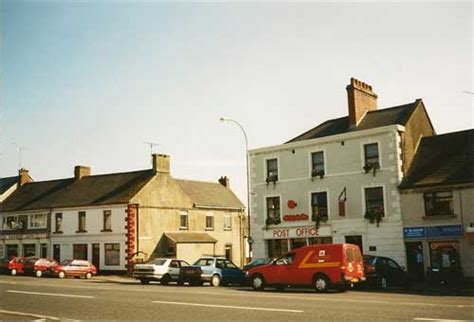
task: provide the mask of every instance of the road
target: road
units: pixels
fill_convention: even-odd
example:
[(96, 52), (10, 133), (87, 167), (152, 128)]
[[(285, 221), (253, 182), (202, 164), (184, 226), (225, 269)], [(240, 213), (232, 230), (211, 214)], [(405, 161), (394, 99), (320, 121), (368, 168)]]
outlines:
[(340, 293), (317, 294), (310, 290), (298, 290), (254, 292), (247, 288), (220, 287), (216, 288), (209, 286), (195, 287), (171, 285), (163, 286), (158, 284), (142, 285), (132, 280), (124, 279), (108, 279), (98, 278), (90, 280), (78, 279), (59, 279), (1, 275), (0, 280), (0, 319), (10, 319), (16, 315), (18, 319), (87, 320), (93, 319), (122, 320), (183, 320), (192, 321), (253, 320), (283, 321), (294, 320), (327, 321), (421, 321), (474, 320), (474, 301), (473, 297), (409, 295), (403, 294), (351, 291)]

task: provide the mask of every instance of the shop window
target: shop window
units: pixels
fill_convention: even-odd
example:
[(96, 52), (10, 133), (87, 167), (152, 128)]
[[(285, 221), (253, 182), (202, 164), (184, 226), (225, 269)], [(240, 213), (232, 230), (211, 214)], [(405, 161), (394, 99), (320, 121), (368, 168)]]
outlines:
[(365, 208), (366, 212), (365, 216), (366, 218), (377, 217), (384, 217), (384, 204), (383, 187), (375, 187), (373, 188), (365, 188)]
[(311, 171), (311, 176), (314, 177), (320, 176), (320, 177), (324, 176), (325, 172), (324, 165), (324, 151), (319, 151), (321, 152), (317, 152), (311, 153), (311, 160), (312, 164)]
[(332, 244), (332, 237), (328, 236), (329, 237), (316, 237), (308, 238), (308, 241), (309, 245), (320, 244)]
[(31, 257), (36, 256), (36, 244), (23, 244), (23, 256), (26, 257)]
[(373, 143), (369, 144), (365, 144), (364, 147), (364, 157), (365, 161), (364, 168), (367, 172), (373, 169), (378, 169), (380, 166), (379, 158), (378, 143)]
[(78, 212), (78, 231), (76, 232), (87, 232), (86, 229), (86, 213), (85, 211), (82, 211)]
[(266, 160), (267, 172), (267, 176), (266, 181), (267, 183), (271, 182), (275, 182), (278, 181), (278, 161), (275, 157), (275, 159), (270, 159)]
[(105, 265), (116, 266), (116, 265), (120, 265), (120, 245), (121, 244), (117, 243), (106, 244), (108, 243), (104, 244), (105, 248)]
[(308, 245), (307, 244), (306, 238), (295, 238), (290, 240), (291, 248), (292, 250), (295, 249)]
[(232, 220), (231, 213), (225, 213), (224, 216), (224, 230), (231, 230), (232, 228)]
[(11, 257), (13, 256), (17, 257), (19, 255), (18, 250), (18, 245), (16, 244), (7, 244), (6, 247), (6, 253), (7, 257)]
[(112, 215), (111, 210), (104, 210), (103, 213), (103, 231), (107, 231), (108, 232), (112, 231)]
[(268, 249), (268, 257), (271, 258), (278, 257), (288, 252), (288, 240), (286, 239), (277, 239), (273, 240), (269, 240), (267, 241)]
[(180, 215), (180, 229), (183, 230), (187, 230), (189, 226), (188, 217), (188, 213), (186, 212), (182, 212)]
[(62, 224), (63, 214), (61, 213), (56, 213), (55, 216), (55, 233), (62, 233)]
[(213, 230), (214, 228), (214, 216), (212, 215), (206, 215), (206, 230)]
[(29, 215), (29, 229), (37, 229), (46, 228), (46, 214), (32, 214), (34, 215)]
[(453, 196), (452, 191), (440, 191), (436, 192), (430, 192), (424, 193), (424, 197), (425, 211), (426, 216), (434, 216), (453, 215)]
[(449, 271), (456, 272), (460, 270), (459, 242), (455, 241), (445, 241), (441, 242), (430, 242), (430, 260), (432, 269), (437, 269), (443, 271)]
[(88, 245), (86, 244), (73, 244), (73, 255), (74, 259), (88, 260)]
[(327, 192), (320, 192), (316, 193), (312, 193), (311, 196), (311, 202), (312, 220), (316, 222), (324, 221), (322, 222), (324, 222), (328, 220), (328, 211)]
[(268, 225), (275, 224), (275, 225), (280, 223), (281, 222), (280, 213), (280, 197), (270, 197), (266, 198), (266, 205), (267, 213), (266, 224)]

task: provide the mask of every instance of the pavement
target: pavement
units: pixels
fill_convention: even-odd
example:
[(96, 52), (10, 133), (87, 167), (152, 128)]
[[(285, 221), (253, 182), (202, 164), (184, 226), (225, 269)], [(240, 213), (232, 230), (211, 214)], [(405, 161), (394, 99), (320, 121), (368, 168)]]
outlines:
[(118, 276), (101, 276), (90, 280), (74, 279), (39, 278), (23, 276), (5, 276), (0, 276), (0, 319), (45, 320), (94, 320), (105, 319), (110, 320), (209, 321), (291, 321), (295, 320), (310, 321), (465, 321), (474, 320), (474, 298), (470, 296), (445, 296), (410, 294), (384, 292), (350, 291), (343, 293), (318, 294), (308, 289), (290, 289), (285, 291), (267, 290), (263, 292), (256, 292), (244, 287), (179, 286), (175, 285), (162, 286), (158, 283), (143, 285), (130, 278)]

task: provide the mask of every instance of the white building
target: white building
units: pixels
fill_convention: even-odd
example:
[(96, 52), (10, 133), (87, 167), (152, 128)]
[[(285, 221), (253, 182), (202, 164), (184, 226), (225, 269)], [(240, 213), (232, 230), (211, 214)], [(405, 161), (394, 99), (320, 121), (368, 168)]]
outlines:
[(290, 249), (313, 243), (340, 243), (347, 242), (359, 245), (365, 254), (386, 255), (405, 265), (405, 254), (401, 213), (400, 194), (397, 189), (412, 158), (417, 139), (434, 132), (421, 100), (404, 105), (378, 110), (376, 104), (377, 96), (370, 86), (353, 78), (347, 87), (349, 116), (327, 121), (284, 144), (250, 150), (251, 196), (251, 235), (254, 241), (252, 257), (272, 257), (280, 255)]

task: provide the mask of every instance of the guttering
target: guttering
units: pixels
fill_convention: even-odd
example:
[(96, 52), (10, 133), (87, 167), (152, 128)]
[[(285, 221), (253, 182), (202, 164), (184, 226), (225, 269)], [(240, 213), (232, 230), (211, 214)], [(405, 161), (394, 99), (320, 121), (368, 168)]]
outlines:
[(238, 210), (242, 211), (246, 208), (244, 207), (236, 207), (220, 206), (208, 205), (200, 204), (196, 204), (196, 202), (193, 206), (195, 207), (193, 208), (206, 209), (214, 209), (231, 210)]

